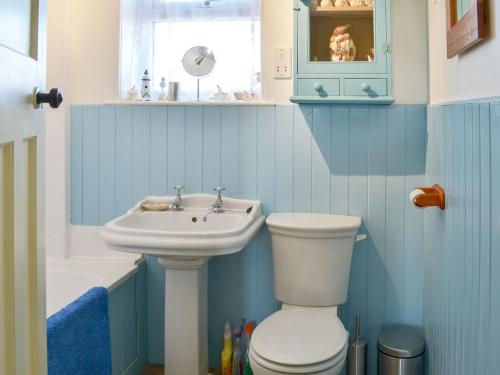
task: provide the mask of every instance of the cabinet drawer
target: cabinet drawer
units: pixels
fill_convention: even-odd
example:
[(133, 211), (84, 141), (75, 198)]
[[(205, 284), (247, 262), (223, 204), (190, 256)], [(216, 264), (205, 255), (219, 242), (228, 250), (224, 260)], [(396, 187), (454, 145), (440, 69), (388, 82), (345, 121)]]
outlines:
[(315, 79), (307, 79), (298, 79), (297, 86), (298, 84), (298, 95), (301, 96), (325, 97), (332, 96), (340, 96), (340, 79), (325, 79), (321, 78)]
[(387, 79), (344, 79), (345, 92), (345, 96), (387, 96)]

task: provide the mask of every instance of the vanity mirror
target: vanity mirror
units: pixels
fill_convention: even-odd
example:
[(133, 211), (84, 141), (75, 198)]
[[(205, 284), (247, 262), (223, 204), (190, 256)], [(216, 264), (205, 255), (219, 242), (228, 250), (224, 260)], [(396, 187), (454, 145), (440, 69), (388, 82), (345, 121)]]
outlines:
[(200, 78), (207, 75), (211, 73), (215, 66), (216, 62), (215, 57), (213, 52), (206, 47), (202, 46), (196, 46), (189, 49), (185, 54), (182, 60), (182, 63), (185, 71), (192, 76), (197, 77), (197, 101), (200, 101)]
[(451, 58), (463, 52), (484, 39), (486, 31), (485, 13), (484, 0), (446, 0), (447, 8), (447, 57)]

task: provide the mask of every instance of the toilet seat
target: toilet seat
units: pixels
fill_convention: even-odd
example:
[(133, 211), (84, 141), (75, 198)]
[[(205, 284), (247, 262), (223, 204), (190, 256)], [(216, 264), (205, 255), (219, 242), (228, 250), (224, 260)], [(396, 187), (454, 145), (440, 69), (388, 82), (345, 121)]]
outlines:
[(330, 311), (323, 311), (319, 309), (309, 309), (305, 308), (297, 310), (282, 310), (273, 314), (262, 322), (256, 329), (253, 334), (250, 347), (250, 358), (261, 366), (272, 371), (294, 374), (305, 374), (318, 372), (329, 369), (344, 362), (347, 349), (348, 334), (337, 316)]
[(347, 342), (341, 352), (329, 360), (321, 363), (311, 365), (297, 366), (282, 364), (270, 361), (258, 355), (252, 347), (250, 348), (249, 355), (251, 363), (255, 363), (264, 368), (273, 372), (287, 374), (314, 374), (333, 369), (337, 366), (339, 371), (343, 366), (347, 353)]

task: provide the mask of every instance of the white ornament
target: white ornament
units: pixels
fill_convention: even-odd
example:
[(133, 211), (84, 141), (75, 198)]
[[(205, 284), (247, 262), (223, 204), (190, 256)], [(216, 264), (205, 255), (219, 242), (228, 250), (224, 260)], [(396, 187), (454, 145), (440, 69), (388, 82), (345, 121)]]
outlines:
[(143, 100), (148, 101), (152, 100), (151, 99), (150, 79), (149, 73), (148, 70), (145, 70), (142, 80), (141, 96)]
[(138, 93), (134, 84), (131, 89), (127, 92), (127, 99), (131, 101), (137, 101), (138, 99)]
[(218, 101), (228, 101), (230, 100), (230, 96), (225, 91), (224, 93), (220, 85), (217, 85), (217, 90), (218, 90), (211, 99), (211, 100)]
[(360, 7), (364, 5), (364, 0), (350, 0), (349, 3), (350, 1), (350, 6), (353, 7)]
[(323, 7), (333, 7), (333, 4), (331, 0), (321, 0), (321, 2), (320, 6)]
[(166, 81), (165, 77), (162, 77), (161, 80), (160, 85), (161, 89), (161, 93), (159, 97), (159, 100), (163, 101), (168, 99), (165, 93)]
[(335, 0), (335, 7), (342, 7), (346, 6), (346, 0)]

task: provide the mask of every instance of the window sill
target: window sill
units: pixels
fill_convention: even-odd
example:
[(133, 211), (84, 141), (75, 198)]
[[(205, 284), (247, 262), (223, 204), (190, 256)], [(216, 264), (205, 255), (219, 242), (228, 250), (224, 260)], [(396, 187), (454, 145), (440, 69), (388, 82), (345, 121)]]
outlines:
[(116, 100), (112, 101), (105, 101), (99, 104), (127, 105), (166, 106), (275, 106), (278, 102), (270, 101), (142, 101), (120, 100)]

